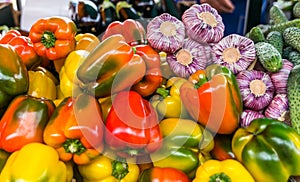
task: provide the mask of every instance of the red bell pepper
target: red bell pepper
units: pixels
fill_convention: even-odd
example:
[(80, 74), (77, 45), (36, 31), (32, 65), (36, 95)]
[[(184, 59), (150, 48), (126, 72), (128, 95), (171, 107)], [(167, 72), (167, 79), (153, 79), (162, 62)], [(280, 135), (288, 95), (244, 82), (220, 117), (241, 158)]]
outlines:
[(159, 127), (159, 123), (157, 114), (154, 109), (149, 102), (141, 97), (141, 95), (134, 91), (123, 91), (118, 93), (115, 97), (111, 108), (108, 114), (106, 121), (106, 127), (105, 140), (108, 145), (114, 150), (116, 150), (119, 155), (123, 156), (128, 154), (132, 156), (138, 155), (142, 155), (148, 153), (154, 152), (160, 148), (162, 140), (162, 135), (161, 131)]
[(36, 53), (33, 46), (32, 42), (30, 38), (26, 36), (22, 36), (20, 32), (16, 30), (11, 30), (8, 32), (1, 38), (0, 43), (8, 44), (14, 47), (14, 48), (20, 57), (22, 61), (25, 65), (28, 70), (30, 70), (40, 65), (42, 60)]
[(213, 64), (208, 66), (205, 70), (199, 70), (197, 71), (189, 77), (189, 81), (183, 84), (180, 89), (180, 96), (182, 100), (184, 105), (191, 116), (200, 123), (204, 125), (209, 129), (214, 132), (221, 134), (230, 134), (234, 132), (238, 127), (240, 118), (242, 111), (242, 101), (241, 96), (237, 82), (234, 74), (227, 68), (216, 64)]
[(142, 80), (135, 84), (132, 88), (139, 93), (144, 97), (148, 96), (154, 93), (159, 86), (161, 86), (163, 79), (160, 66), (161, 65), (160, 58), (159, 54), (150, 46), (148, 45), (138, 45), (133, 47), (135, 54), (136, 54), (140, 55), (146, 64), (146, 71), (145, 75)]
[(54, 103), (50, 100), (43, 98), (37, 98), (27, 95), (19, 95), (13, 99), (4, 114), (1, 120), (0, 125), (0, 148), (8, 152), (12, 152), (16, 151), (20, 149), (25, 145), (32, 142), (43, 142), (43, 131), (49, 119), (54, 111), (55, 107)]
[(138, 182), (150, 181), (155, 182), (188, 182), (190, 181), (188, 177), (185, 173), (180, 170), (174, 168), (168, 167), (164, 168), (158, 167), (150, 167), (152, 168), (145, 169), (141, 174), (139, 177)]
[(21, 36), (21, 33), (17, 30), (13, 29), (11, 30), (10, 30), (2, 36), (0, 40), (0, 44), (6, 44), (12, 39), (15, 37)]
[(123, 35), (125, 37), (125, 41), (130, 45), (145, 44), (146, 42), (146, 32), (143, 26), (139, 21), (132, 19), (127, 19), (123, 22), (117, 21), (113, 21), (113, 22), (109, 24), (104, 33), (102, 37), (102, 41), (108, 37), (112, 35), (119, 34)]
[(77, 28), (75, 23), (70, 19), (65, 17), (55, 16), (50, 17), (41, 18), (36, 21), (31, 27), (29, 34), (29, 38), (32, 40), (34, 48), (37, 54), (42, 57), (51, 60), (58, 60), (66, 57), (71, 51), (75, 50), (76, 43), (75, 36), (77, 32)]
[(68, 161), (73, 160), (77, 164), (86, 164), (88, 163), (102, 152), (103, 148), (103, 130), (104, 126), (103, 122), (102, 117), (101, 107), (97, 99), (90, 95), (81, 93), (76, 97), (68, 97), (63, 100), (58, 106), (55, 110), (44, 130), (43, 140), (46, 144), (53, 147), (58, 151), (60, 159), (63, 161)]

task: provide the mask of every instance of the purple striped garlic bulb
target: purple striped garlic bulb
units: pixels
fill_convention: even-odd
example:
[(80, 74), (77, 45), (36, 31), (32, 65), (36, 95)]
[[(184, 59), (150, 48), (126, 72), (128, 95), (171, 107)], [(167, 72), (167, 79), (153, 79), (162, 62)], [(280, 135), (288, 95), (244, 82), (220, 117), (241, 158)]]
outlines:
[(244, 70), (245, 70), (255, 61), (256, 57), (256, 53), (254, 45), (254, 42), (250, 39), (246, 37), (236, 34), (232, 34), (223, 38), (216, 44), (212, 47), (214, 55), (215, 55), (215, 63), (228, 67), (234, 74), (236, 74)]
[(241, 115), (241, 118), (240, 123), (241, 127), (246, 127), (250, 125), (250, 123), (255, 119), (262, 118), (266, 117), (263, 114), (258, 111), (255, 111), (250, 109), (247, 109), (243, 110), (243, 111)]
[(208, 4), (206, 3), (202, 3), (204, 4), (195, 4), (186, 10), (184, 12), (182, 16), (182, 20), (186, 28), (187, 34), (189, 37), (199, 42), (214, 43), (218, 42), (224, 36), (224, 32), (225, 28), (222, 18), (218, 13), (217, 10), (212, 7)]
[(193, 73), (200, 69), (205, 69), (208, 65), (212, 63), (212, 60), (211, 47), (207, 44), (197, 42), (192, 39), (188, 38), (187, 38), (183, 41), (183, 45), (182, 48), (175, 53), (167, 55), (167, 61), (171, 69), (176, 75), (180, 77), (187, 78)]
[(279, 94), (286, 94), (287, 92), (287, 83), (290, 72), (293, 68), (293, 63), (292, 63), (286, 59), (282, 59), (283, 64), (281, 69), (277, 72), (274, 72), (270, 73), (270, 76), (273, 83), (275, 87), (276, 93)]
[(175, 17), (167, 13), (164, 13), (154, 18), (148, 23), (147, 28), (146, 36), (149, 43), (153, 48), (158, 50), (159, 51), (163, 51), (169, 53), (173, 53), (181, 47), (183, 43), (183, 41), (185, 37), (185, 28), (183, 22), (179, 20)]
[(251, 109), (257, 111), (264, 109), (265, 107), (269, 105), (272, 100), (274, 96), (275, 88), (271, 80), (270, 76), (266, 73), (262, 71), (254, 70), (244, 70), (237, 74), (236, 77), (242, 98), (245, 108)]
[(280, 121), (284, 121), (286, 120), (286, 116), (289, 110), (289, 107), (287, 94), (276, 94), (271, 102), (268, 106), (265, 111), (265, 116), (271, 118), (276, 119)]

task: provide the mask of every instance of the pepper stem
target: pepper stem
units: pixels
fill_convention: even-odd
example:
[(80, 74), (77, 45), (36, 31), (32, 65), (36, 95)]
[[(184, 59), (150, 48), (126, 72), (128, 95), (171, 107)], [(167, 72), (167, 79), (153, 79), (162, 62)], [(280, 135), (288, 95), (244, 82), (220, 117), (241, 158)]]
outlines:
[(41, 39), (41, 43), (47, 48), (50, 48), (55, 46), (56, 37), (55, 37), (54, 33), (49, 31), (45, 31), (42, 35)]
[(126, 164), (126, 160), (122, 158), (119, 158), (113, 161), (112, 162), (112, 176), (119, 180), (123, 179), (129, 172), (128, 167), (129, 169), (127, 162)]
[(157, 89), (156, 92), (156, 93), (160, 95), (164, 98), (165, 98), (170, 95), (169, 94), (170, 91), (164, 88), (161, 87)]
[(63, 146), (66, 152), (69, 153), (75, 154), (79, 155), (85, 151), (86, 149), (80, 141), (79, 139), (67, 139), (63, 144)]
[(226, 174), (222, 172), (220, 173), (216, 173), (210, 176), (209, 181), (210, 182), (231, 182), (231, 181), (230, 177)]

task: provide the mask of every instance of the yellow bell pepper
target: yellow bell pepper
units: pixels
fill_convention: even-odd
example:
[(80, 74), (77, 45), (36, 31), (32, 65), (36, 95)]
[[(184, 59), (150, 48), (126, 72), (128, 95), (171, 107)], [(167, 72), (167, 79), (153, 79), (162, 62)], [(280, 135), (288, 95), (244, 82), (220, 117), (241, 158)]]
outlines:
[(91, 33), (80, 33), (75, 36), (76, 44), (75, 50), (86, 50), (90, 52), (91, 51), (100, 43), (100, 41), (97, 36)]
[(222, 161), (216, 160), (209, 160), (205, 162), (197, 168), (196, 175), (196, 176), (193, 181), (194, 182), (220, 182), (218, 181), (227, 182), (241, 182), (239, 181), (248, 182), (254, 182), (255, 180), (247, 170), (241, 163), (236, 160), (232, 159), (227, 159)]
[(56, 86), (58, 83), (58, 81), (52, 73), (46, 69), (42, 67), (38, 67), (33, 70), (29, 70), (28, 72), (29, 80), (29, 87), (27, 93), (27, 94), (32, 96), (35, 97), (39, 98), (43, 97), (52, 100), (56, 99), (57, 95), (56, 94)]
[(83, 182), (134, 182), (138, 180), (138, 178), (140, 171), (138, 165), (134, 163), (128, 163), (125, 161), (120, 160), (116, 159), (117, 160), (111, 159), (111, 158), (104, 155), (100, 155), (94, 160), (90, 163), (85, 165), (78, 165), (78, 168), (79, 172), (83, 178)]
[(45, 182), (43, 181), (52, 182), (65, 182), (70, 179), (67, 178), (68, 174), (67, 173), (68, 169), (65, 163), (59, 160), (58, 154), (55, 149), (51, 147), (41, 143), (29, 143), (23, 147), (18, 151), (12, 153), (9, 157), (0, 175), (0, 182), (17, 182), (15, 181), (23, 182)]
[(73, 91), (79, 90), (79, 85), (78, 87), (76, 79), (77, 81), (76, 73), (77, 69), (83, 60), (88, 56), (89, 52), (85, 50), (74, 50), (76, 51), (72, 51), (67, 57), (64, 64), (61, 69), (59, 73), (60, 83), (60, 89), (65, 98), (73, 95)]

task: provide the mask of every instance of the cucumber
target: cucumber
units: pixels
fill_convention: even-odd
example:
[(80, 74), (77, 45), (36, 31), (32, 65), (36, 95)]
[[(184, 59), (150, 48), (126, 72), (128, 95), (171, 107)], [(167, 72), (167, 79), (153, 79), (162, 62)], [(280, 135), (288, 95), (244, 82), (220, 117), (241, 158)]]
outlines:
[(284, 23), (288, 21), (288, 19), (282, 10), (277, 6), (273, 5), (269, 10), (269, 15), (270, 23), (275, 25), (277, 24)]
[(300, 28), (300, 19), (292, 19), (294, 20), (290, 20), (286, 22), (270, 26), (270, 28), (269, 26), (267, 31), (266, 29), (266, 34), (270, 33), (272, 31), (277, 31), (281, 33), (282, 35), (284, 31), (287, 28), (292, 27), (296, 27)]
[(299, 65), (300, 63), (300, 53), (297, 51), (291, 51), (289, 54), (289, 58), (288, 59), (290, 62), (294, 64), (294, 66)]
[(296, 65), (291, 71), (288, 78), (287, 85), (287, 95), (288, 97), (290, 114), (291, 126), (293, 128), (300, 134), (300, 90), (300, 65)]
[(266, 42), (259, 42), (255, 44), (256, 55), (257, 55), (259, 61), (266, 70), (270, 72), (276, 72), (280, 70), (282, 66), (282, 59), (281, 55), (276, 48), (272, 45)]
[(300, 18), (300, 1), (299, 1), (295, 3), (293, 7), (292, 13), (293, 13), (294, 18)]
[(265, 37), (263, 32), (260, 27), (256, 26), (252, 28), (251, 28), (250, 32), (249, 30), (248, 38), (250, 38), (254, 43), (263, 42), (265, 41)]
[(289, 59), (290, 53), (295, 50), (290, 46), (287, 46), (283, 48), (282, 58), (285, 59)]
[(299, 53), (300, 51), (300, 28), (294, 27), (288, 27), (290, 28), (286, 28), (283, 33), (283, 37), (286, 44), (292, 47), (298, 51)]
[(281, 55), (282, 55), (283, 51), (284, 42), (283, 41), (283, 37), (281, 33), (277, 31), (272, 31), (267, 35), (266, 40), (266, 42), (271, 44), (272, 45), (278, 50)]

